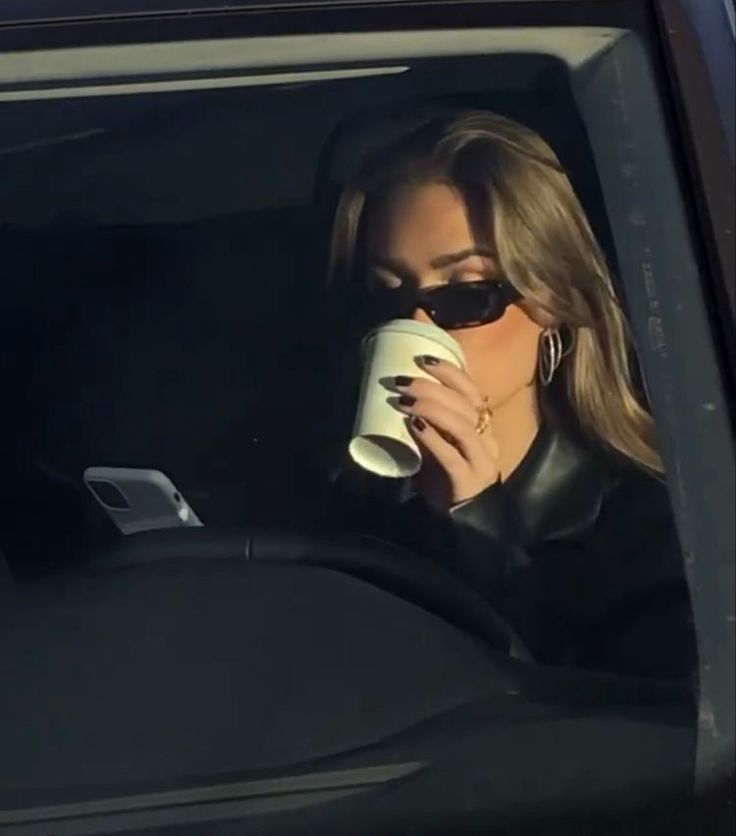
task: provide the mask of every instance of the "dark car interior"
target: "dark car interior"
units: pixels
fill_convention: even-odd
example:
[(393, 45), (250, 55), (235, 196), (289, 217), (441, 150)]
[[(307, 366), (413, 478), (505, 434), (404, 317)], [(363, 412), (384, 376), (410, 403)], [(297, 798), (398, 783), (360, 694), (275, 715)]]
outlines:
[[(324, 261), (330, 214), (341, 182), (338, 167), (352, 148), (355, 157), (380, 116), (426, 104), (489, 107), (530, 121), (548, 134), (577, 176), (579, 189), (613, 255), (585, 133), (570, 96), (564, 67), (550, 59), (513, 56), (448, 70), (440, 64), (417, 68), (410, 76), (244, 94), (189, 94), (174, 101), (111, 104), (18, 105), (16, 132), (37, 130), (43, 105), (44, 133), (68, 135), (101, 125), (97, 133), (53, 147), (22, 149), (5, 157), (2, 239), (5, 323), (2, 334), (7, 409), (2, 412), (2, 462), (10, 490), (1, 512), (2, 549), (19, 577), (54, 568), (114, 536), (80, 479), (88, 465), (156, 466), (169, 475), (206, 522), (213, 525), (308, 523), (321, 509), (325, 465), (344, 435), (349, 414), (335, 415), (334, 357), (354, 350), (324, 288)], [(474, 92), (473, 81), (490, 73), (507, 83), (509, 90)], [(353, 95), (367, 104), (355, 113)]]
[[(0, 154), (0, 244), (3, 283), (0, 365), (5, 392), (0, 417), (0, 550), (6, 565), (0, 616), (0, 679), (13, 685), (0, 691), (0, 825), (21, 833), (142, 832), (208, 834), (613, 833), (632, 809), (644, 817), (659, 804), (691, 796), (696, 742), (692, 691), (670, 683), (540, 667), (517, 651), (511, 630), (474, 590), (413, 554), (348, 529), (330, 505), (330, 471), (342, 453), (352, 402), (339, 381), (357, 355), (352, 323), (323, 284), (329, 220), (347, 166), (402, 113), (418, 107), (486, 107), (525, 121), (548, 137), (566, 165), (611, 263), (618, 263), (589, 143), (563, 64), (549, 56), (510, 54), (479, 59), (417, 61), (406, 75), (228, 91), (5, 104)], [(81, 481), (84, 469), (93, 465), (157, 468), (169, 475), (205, 524), (201, 529), (176, 529), (122, 537)]]

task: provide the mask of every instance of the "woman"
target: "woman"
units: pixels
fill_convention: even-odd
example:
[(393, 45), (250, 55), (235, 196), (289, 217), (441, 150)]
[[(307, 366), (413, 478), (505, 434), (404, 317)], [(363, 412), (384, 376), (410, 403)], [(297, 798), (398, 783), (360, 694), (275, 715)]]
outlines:
[(695, 646), (688, 591), (649, 412), (638, 402), (632, 381), (628, 332), (605, 261), (563, 167), (547, 143), (530, 129), (490, 112), (470, 112), (430, 118), (368, 159), (341, 196), (334, 225), (331, 255), (333, 281), (349, 281), (368, 292), (365, 301), (377, 321), (405, 315), (441, 326), (460, 343), (468, 361), (465, 373), (430, 356), (419, 361), (433, 379), (396, 378), (397, 402), (424, 454), (422, 471), (412, 486), (412, 500), (399, 504), (388, 531), (385, 512), (376, 513), (391, 536), (434, 555), (480, 590), (514, 627), (538, 661), (637, 675), (689, 677), (695, 669)]

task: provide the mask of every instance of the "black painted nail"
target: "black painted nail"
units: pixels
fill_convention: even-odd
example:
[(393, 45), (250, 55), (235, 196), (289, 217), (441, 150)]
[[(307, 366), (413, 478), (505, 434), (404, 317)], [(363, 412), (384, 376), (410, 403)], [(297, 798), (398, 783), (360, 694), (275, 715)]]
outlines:
[(411, 385), (413, 381), (413, 377), (402, 375), (396, 377), (394, 382), (397, 387), (407, 387)]
[(416, 397), (406, 394), (399, 397), (398, 402), (399, 406), (409, 407), (413, 406), (416, 402)]
[(438, 365), (441, 361), (437, 358), (431, 355), (427, 355), (422, 358), (423, 365), (432, 366)]
[(420, 416), (415, 416), (412, 420), (412, 424), (415, 429), (420, 432), (426, 429), (426, 423)]

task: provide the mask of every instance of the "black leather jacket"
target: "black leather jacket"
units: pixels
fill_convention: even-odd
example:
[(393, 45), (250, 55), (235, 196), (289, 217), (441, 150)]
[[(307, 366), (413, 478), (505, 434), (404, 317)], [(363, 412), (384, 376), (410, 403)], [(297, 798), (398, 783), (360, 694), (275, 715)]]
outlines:
[(481, 591), (517, 632), (538, 662), (625, 674), (674, 678), (695, 678), (696, 648), (688, 587), (666, 486), (637, 468), (602, 457), (560, 430), (542, 429), (513, 476), (452, 509), (448, 517), (436, 516), (416, 497), (403, 502), (376, 502), (375, 498), (363, 505), (363, 530), (407, 545), (449, 567)]

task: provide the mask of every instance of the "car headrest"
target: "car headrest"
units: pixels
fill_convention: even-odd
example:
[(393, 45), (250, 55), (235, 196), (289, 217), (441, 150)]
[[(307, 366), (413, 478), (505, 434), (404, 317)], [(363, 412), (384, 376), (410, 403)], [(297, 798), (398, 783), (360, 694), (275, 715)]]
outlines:
[(436, 118), (451, 117), (467, 109), (455, 107), (427, 104), (407, 109), (406, 102), (388, 108), (383, 107), (361, 112), (358, 116), (343, 122), (333, 131), (324, 146), (319, 159), (316, 192), (316, 203), (323, 205), (334, 192), (350, 181), (368, 155), (387, 145), (424, 123)]

